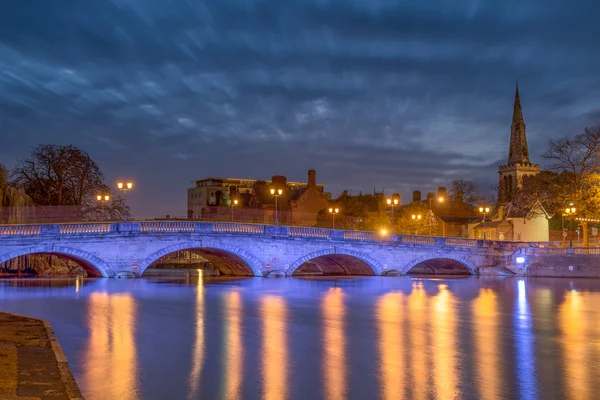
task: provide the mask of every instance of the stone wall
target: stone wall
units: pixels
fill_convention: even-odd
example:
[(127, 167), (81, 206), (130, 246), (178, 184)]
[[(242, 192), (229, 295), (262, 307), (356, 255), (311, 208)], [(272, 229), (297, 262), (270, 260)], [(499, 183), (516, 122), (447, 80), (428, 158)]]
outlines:
[(594, 278), (600, 278), (600, 256), (594, 255), (559, 254), (535, 256), (533, 262), (527, 265), (527, 276), (558, 277), (571, 277)]

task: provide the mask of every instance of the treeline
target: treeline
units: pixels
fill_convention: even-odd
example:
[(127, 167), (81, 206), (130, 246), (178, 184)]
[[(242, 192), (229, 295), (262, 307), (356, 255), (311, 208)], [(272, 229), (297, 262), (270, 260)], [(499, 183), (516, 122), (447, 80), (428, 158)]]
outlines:
[[(20, 224), (38, 222), (53, 222), (53, 220), (79, 220), (86, 221), (109, 220), (119, 220), (123, 218), (123, 199), (117, 195), (104, 182), (104, 174), (88, 153), (74, 146), (45, 144), (35, 147), (27, 158), (21, 160), (10, 170), (0, 162), (0, 224)], [(14, 258), (0, 265), (0, 273), (9, 274), (69, 274), (86, 275), (85, 270), (73, 261), (58, 256), (33, 254)], [(105, 203), (98, 202), (96, 195), (109, 195), (111, 200)]]

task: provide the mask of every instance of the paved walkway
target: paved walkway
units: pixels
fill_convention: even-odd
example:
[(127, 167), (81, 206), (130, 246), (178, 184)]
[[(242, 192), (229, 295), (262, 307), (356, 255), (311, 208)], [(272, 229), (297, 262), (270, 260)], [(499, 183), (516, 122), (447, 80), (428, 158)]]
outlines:
[(60, 347), (48, 322), (22, 316), (0, 312), (0, 399), (5, 400), (16, 399), (21, 400), (26, 399), (71, 400), (83, 398), (69, 369), (67, 361)]

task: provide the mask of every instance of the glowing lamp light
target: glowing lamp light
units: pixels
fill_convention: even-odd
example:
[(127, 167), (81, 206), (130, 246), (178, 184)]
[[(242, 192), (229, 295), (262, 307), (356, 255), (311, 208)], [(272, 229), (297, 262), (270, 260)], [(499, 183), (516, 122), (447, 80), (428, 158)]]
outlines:
[(387, 235), (387, 229), (381, 229), (380, 233), (382, 234), (380, 235)]
[(233, 204), (236, 205), (238, 204), (238, 200), (237, 199), (233, 201)]
[(516, 262), (519, 264), (523, 264), (525, 261), (525, 257), (516, 257)]
[(100, 201), (102, 200), (102, 196), (101, 195), (97, 195), (97, 200)]

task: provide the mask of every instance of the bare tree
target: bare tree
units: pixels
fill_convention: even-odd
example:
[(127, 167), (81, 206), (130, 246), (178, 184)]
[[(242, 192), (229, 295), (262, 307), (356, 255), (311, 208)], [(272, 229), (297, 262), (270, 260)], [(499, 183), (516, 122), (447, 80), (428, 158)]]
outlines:
[(482, 201), (483, 197), (477, 194), (477, 188), (474, 182), (472, 181), (462, 179), (458, 179), (453, 181), (449, 192), (449, 196), (451, 201), (456, 201), (458, 197), (462, 197), (463, 202), (472, 206)]

